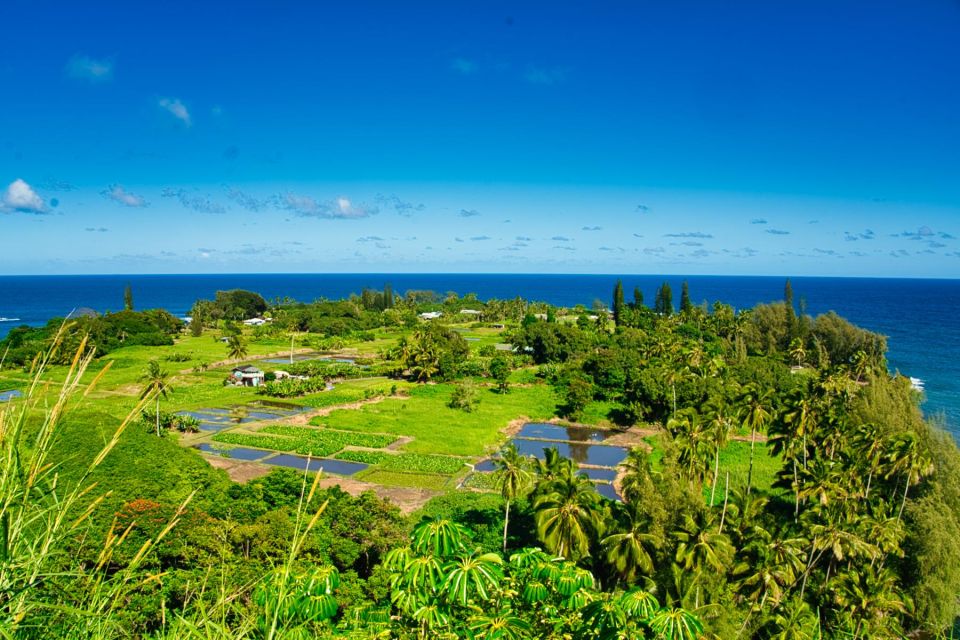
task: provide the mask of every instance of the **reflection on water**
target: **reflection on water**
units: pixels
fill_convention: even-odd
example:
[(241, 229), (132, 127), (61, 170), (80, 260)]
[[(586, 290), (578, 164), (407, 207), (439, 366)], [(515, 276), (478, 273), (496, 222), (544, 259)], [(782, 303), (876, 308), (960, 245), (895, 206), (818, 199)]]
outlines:
[(220, 431), (228, 427), (257, 421), (276, 420), (284, 419), (309, 410), (309, 407), (265, 400), (256, 400), (248, 403), (235, 405), (225, 408), (204, 408), (177, 412), (176, 415), (189, 416), (201, 421), (199, 427), (201, 431), (210, 432)]
[(621, 497), (617, 493), (615, 489), (612, 484), (596, 484), (595, 487), (598, 493), (606, 498), (616, 501), (621, 501)]
[(583, 441), (602, 442), (615, 434), (605, 430), (574, 426), (561, 426), (548, 423), (526, 423), (515, 437), (545, 440), (572, 441), (576, 442)]
[(248, 461), (255, 461), (273, 453), (272, 451), (254, 449), (239, 447), (227, 448), (223, 448), (207, 443), (202, 443), (194, 447), (203, 452), (228, 457), (234, 459)]
[(290, 454), (280, 454), (276, 456), (263, 461), (267, 464), (292, 468), (314, 472), (321, 470), (328, 473), (345, 476), (350, 476), (367, 468), (368, 464), (322, 458), (307, 459), (307, 457)]
[(605, 445), (577, 444), (544, 440), (522, 439), (516, 439), (512, 441), (522, 455), (532, 455), (540, 459), (544, 458), (544, 448), (556, 448), (559, 454), (573, 460), (579, 464), (585, 464), (608, 467), (616, 467), (626, 458), (627, 452), (626, 448)]
[(0, 402), (4, 402), (9, 401), (15, 398), (23, 397), (23, 393), (18, 390), (8, 390), (6, 391), (0, 391)]

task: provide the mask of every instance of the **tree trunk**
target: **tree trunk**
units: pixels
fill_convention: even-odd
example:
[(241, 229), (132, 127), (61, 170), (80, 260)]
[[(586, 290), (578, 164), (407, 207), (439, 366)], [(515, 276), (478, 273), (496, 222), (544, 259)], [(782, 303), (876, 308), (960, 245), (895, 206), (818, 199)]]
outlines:
[(901, 520), (902, 514), (904, 509), (909, 487), (910, 486), (909, 481), (909, 476), (906, 480), (905, 485), (903, 496), (900, 507), (898, 513), (897, 519), (898, 525)]
[(156, 399), (156, 434), (159, 438), (160, 434), (160, 421), (159, 410), (160, 396), (158, 392)]
[(754, 461), (755, 437), (756, 431), (755, 426), (752, 426), (751, 435), (751, 445), (749, 465), (748, 472), (748, 479), (747, 494), (750, 495), (752, 488), (752, 480)]
[(725, 494), (723, 507), (721, 519), (718, 532), (722, 534), (722, 532), (725, 520), (725, 516), (727, 508), (729, 492), (729, 472), (727, 472), (725, 478)]
[(507, 543), (507, 538), (509, 518), (510, 504), (510, 500), (506, 500), (505, 515), (503, 534), (503, 540), (502, 549), (504, 554), (506, 553)]
[(796, 460), (794, 458), (793, 463), (794, 486), (795, 490), (795, 521), (797, 520), (799, 511), (799, 485), (798, 481), (797, 472)]
[(710, 499), (710, 506), (712, 507), (714, 504), (714, 499), (716, 486), (718, 478), (719, 466), (719, 445), (715, 449), (715, 466)]

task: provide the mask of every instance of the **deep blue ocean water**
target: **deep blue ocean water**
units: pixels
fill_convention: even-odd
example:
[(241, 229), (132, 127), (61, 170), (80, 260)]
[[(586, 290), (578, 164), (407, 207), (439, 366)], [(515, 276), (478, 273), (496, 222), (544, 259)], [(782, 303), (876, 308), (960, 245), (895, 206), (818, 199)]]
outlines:
[[(321, 297), (335, 299), (359, 292), (365, 287), (380, 289), (388, 281), (398, 294), (410, 289), (477, 294), (481, 299), (523, 297), (565, 306), (581, 303), (589, 307), (596, 298), (608, 304), (617, 278), (622, 278), (628, 299), (635, 285), (640, 287), (648, 304), (653, 301), (656, 288), (665, 280), (670, 281), (677, 301), (682, 280), (688, 280), (693, 302), (721, 300), (739, 309), (783, 298), (784, 277), (725, 276), (430, 274), (225, 274), (207, 275), (0, 276), (0, 318), (18, 318), (14, 321), (0, 321), (0, 337), (19, 324), (39, 325), (79, 307), (89, 307), (101, 312), (122, 308), (124, 286), (131, 284), (137, 309), (161, 307), (182, 316), (197, 298), (212, 298), (217, 290), (241, 288), (261, 293), (267, 300), (285, 296), (308, 302)], [(924, 409), (928, 415), (943, 415), (950, 430), (960, 438), (960, 280), (825, 278), (792, 278), (795, 300), (805, 299), (808, 312), (815, 315), (832, 309), (858, 325), (889, 336), (889, 365), (902, 373), (923, 380), (927, 397)]]

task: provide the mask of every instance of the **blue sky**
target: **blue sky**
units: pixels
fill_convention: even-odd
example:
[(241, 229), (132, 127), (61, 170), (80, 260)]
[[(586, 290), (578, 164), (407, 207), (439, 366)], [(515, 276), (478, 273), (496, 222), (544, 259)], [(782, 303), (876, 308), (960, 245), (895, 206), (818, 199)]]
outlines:
[(4, 3), (0, 74), (0, 273), (384, 272), (421, 271), (751, 274), (960, 277), (960, 3), (950, 0), (915, 2), (621, 2), (545, 3), (451, 2), (397, 3), (209, 2), (76, 3), (11, 0)]

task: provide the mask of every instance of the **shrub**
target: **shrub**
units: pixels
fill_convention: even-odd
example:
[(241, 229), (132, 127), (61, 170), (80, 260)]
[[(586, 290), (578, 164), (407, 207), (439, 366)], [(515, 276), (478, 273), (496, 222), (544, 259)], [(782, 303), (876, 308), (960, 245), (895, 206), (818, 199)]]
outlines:
[(450, 408), (459, 409), (469, 413), (479, 404), (480, 398), (475, 383), (471, 380), (465, 380), (455, 386), (448, 405)]

